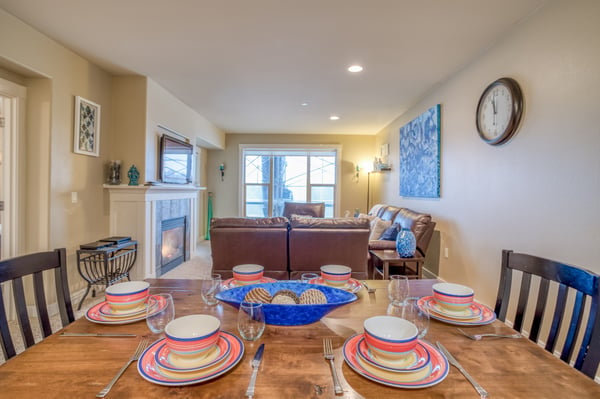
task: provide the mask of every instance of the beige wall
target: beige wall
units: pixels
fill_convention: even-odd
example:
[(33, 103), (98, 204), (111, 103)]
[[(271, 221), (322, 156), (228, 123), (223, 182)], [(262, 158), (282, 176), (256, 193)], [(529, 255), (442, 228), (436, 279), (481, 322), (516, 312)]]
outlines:
[[(28, 89), (27, 110), (27, 121), (23, 151), (25, 168), (21, 173), (27, 177), (21, 183), (25, 191), (23, 200), (26, 205), (26, 211), (21, 224), (23, 241), (20, 245), (22, 252), (28, 252), (57, 247), (66, 247), (68, 251), (72, 283), (77, 286), (80, 281), (73, 256), (75, 247), (83, 242), (95, 240), (108, 232), (108, 218), (103, 212), (103, 165), (107, 158), (107, 152), (103, 145), (103, 137), (111, 132), (111, 77), (107, 73), (11, 16), (0, 10), (0, 56), (3, 66), (19, 66), (12, 72), (22, 76)], [(76, 94), (102, 105), (101, 119), (100, 157), (92, 157), (73, 153), (74, 98)], [(71, 192), (78, 192), (79, 203), (71, 204)]]
[[(467, 284), (475, 288), (478, 298), (489, 305), (493, 305), (497, 289), (502, 249), (512, 249), (575, 264), (600, 273), (600, 200), (600, 136), (598, 132), (598, 104), (600, 89), (600, 54), (598, 50), (600, 2), (579, 0), (574, 2), (559, 1), (551, 3), (450, 80), (431, 93), (377, 136), (377, 144), (390, 142), (391, 160), (398, 160), (399, 128), (432, 105), (441, 103), (441, 198), (437, 200), (399, 198), (399, 178), (397, 166), (385, 179), (380, 195), (382, 201), (432, 213), (441, 232), (442, 248), (449, 247), (449, 258), (441, 256), (440, 274), (445, 280)], [(497, 147), (489, 146), (480, 139), (475, 129), (475, 112), (480, 94), (490, 82), (502, 76), (511, 76), (521, 84), (526, 101), (524, 118), (519, 132), (509, 143)]]
[(157, 128), (158, 124), (166, 127), (190, 139), (195, 144), (199, 139), (203, 145), (209, 148), (225, 148), (225, 133), (186, 105), (152, 80), (148, 78), (147, 90), (148, 94), (147, 101), (146, 153), (146, 180), (158, 180), (157, 159), (158, 139), (162, 133)]
[[(347, 209), (352, 215), (356, 207), (362, 211), (366, 210), (367, 178), (365, 172), (361, 173), (357, 181), (355, 174), (355, 165), (373, 161), (375, 136), (333, 135), (286, 135), (264, 134), (227, 134), (226, 150), (208, 150), (207, 175), (208, 192), (214, 192), (213, 203), (214, 216), (218, 217), (239, 215), (240, 170), (239, 159), (239, 144), (286, 144), (290, 145), (303, 144), (333, 144), (342, 146), (341, 195), (340, 212), (342, 216)], [(226, 163), (225, 180), (221, 181), (219, 167), (220, 163)]]
[[(115, 77), (28, 26), (0, 9), (0, 76), (27, 87), (27, 117), (22, 152), (21, 188), (24, 214), (21, 221), (21, 235), (20, 252), (30, 252), (60, 247), (67, 247), (71, 283), (73, 292), (85, 285), (76, 270), (75, 251), (80, 244), (96, 240), (108, 235), (108, 196), (103, 186), (107, 161), (120, 158), (123, 162), (123, 182), (127, 183), (127, 170), (132, 163), (140, 163), (141, 172), (155, 177), (156, 141), (145, 139), (149, 130), (154, 132), (156, 123), (165, 124), (189, 136), (193, 142), (200, 142), (207, 147), (220, 148), (224, 147), (225, 135), (204, 118), (193, 111), (155, 83), (139, 76)], [(73, 133), (75, 96), (81, 96), (101, 105), (100, 157), (75, 154), (73, 150)], [(71, 192), (78, 192), (78, 203), (71, 203)]]

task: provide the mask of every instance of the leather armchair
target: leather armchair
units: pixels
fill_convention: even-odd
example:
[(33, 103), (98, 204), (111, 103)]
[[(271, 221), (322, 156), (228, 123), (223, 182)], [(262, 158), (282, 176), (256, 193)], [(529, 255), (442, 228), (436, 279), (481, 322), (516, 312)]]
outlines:
[(291, 220), (293, 215), (305, 216), (309, 216), (319, 218), (323, 218), (325, 214), (325, 202), (313, 203), (287, 202), (284, 202), (283, 216)]

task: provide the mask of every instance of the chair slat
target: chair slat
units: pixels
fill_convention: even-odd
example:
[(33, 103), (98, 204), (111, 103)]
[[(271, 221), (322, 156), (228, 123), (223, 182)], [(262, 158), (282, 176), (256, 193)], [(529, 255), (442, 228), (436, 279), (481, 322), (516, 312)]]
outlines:
[(43, 336), (46, 337), (52, 334), (52, 331), (50, 325), (50, 320), (46, 303), (44, 284), (43, 277), (43, 272), (38, 272), (33, 274), (33, 278), (34, 290), (36, 301), (36, 309), (40, 322), (42, 326)]
[(18, 321), (25, 343), (27, 347), (31, 346), (35, 343), (29, 318), (29, 315), (27, 311), (27, 306), (23, 284), (23, 279), (20, 277), (13, 280), (13, 296), (17, 312)]
[(13, 344), (7, 319), (3, 297), (2, 287), (0, 284), (0, 345), (2, 349), (5, 360), (16, 355), (16, 352)]

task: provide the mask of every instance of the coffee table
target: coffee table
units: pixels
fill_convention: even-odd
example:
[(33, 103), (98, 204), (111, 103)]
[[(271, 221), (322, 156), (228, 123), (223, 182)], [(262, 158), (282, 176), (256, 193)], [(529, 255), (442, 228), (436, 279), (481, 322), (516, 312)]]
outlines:
[[(407, 275), (411, 278), (422, 279), (422, 269), (425, 259), (423, 256), (416, 256), (408, 258), (400, 256), (396, 250), (370, 250), (371, 255), (383, 263), (382, 271), (375, 267), (373, 269), (373, 278), (375, 278), (375, 273), (379, 274), (386, 281), (389, 277), (389, 266), (402, 266), (405, 272), (407, 267), (415, 273), (412, 275)], [(414, 270), (411, 268), (414, 264)]]

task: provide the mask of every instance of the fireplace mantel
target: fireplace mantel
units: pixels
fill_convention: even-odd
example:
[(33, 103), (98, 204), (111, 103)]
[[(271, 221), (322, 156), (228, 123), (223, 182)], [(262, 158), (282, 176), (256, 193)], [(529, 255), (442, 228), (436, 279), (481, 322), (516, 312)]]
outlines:
[(157, 262), (156, 246), (159, 239), (156, 229), (160, 212), (159, 208), (161, 201), (184, 200), (189, 210), (190, 248), (190, 257), (194, 256), (198, 233), (198, 192), (207, 188), (189, 185), (161, 185), (151, 186), (103, 185), (109, 195), (110, 210), (109, 215), (110, 235), (121, 236), (130, 236), (138, 241), (138, 257), (135, 265), (131, 272), (132, 279), (138, 280), (156, 277), (155, 267)]

